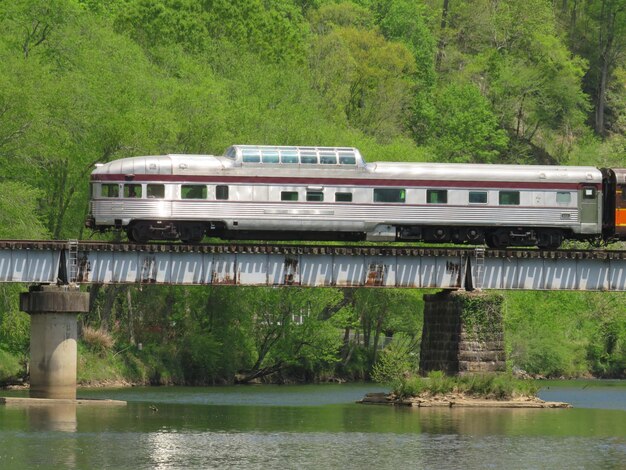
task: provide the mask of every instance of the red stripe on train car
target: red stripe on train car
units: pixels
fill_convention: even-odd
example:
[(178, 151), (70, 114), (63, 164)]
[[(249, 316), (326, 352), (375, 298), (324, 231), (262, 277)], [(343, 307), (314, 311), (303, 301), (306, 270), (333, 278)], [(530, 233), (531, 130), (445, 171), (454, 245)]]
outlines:
[(364, 186), (379, 187), (383, 186), (400, 187), (412, 187), (487, 188), (545, 189), (564, 189), (575, 190), (582, 186), (601, 189), (601, 183), (586, 183), (532, 182), (470, 181), (429, 180), (405, 179), (325, 178), (293, 177), (219, 176), (197, 175), (163, 175), (139, 174), (131, 176), (126, 174), (99, 174), (91, 176), (91, 181), (128, 182), (178, 183), (235, 184), (258, 184), (269, 185), (274, 184), (284, 186), (316, 185), (337, 186)]

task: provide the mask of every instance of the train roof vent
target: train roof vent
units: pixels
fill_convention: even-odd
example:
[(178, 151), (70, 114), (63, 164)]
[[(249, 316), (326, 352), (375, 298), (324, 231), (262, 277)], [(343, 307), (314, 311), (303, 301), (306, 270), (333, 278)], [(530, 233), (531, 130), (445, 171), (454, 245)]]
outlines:
[(365, 163), (358, 149), (347, 147), (310, 147), (288, 146), (265, 146), (243, 145), (233, 145), (226, 150), (225, 156), (243, 164), (296, 165), (318, 165), (322, 166), (331, 165), (344, 168), (362, 167)]

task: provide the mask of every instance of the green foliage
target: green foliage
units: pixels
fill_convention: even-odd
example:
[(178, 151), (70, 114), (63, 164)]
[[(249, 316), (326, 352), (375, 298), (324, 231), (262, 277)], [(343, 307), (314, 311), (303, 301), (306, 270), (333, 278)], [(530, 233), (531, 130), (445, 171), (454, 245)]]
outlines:
[(181, 351), (181, 359), (186, 383), (191, 384), (197, 384), (214, 383), (218, 375), (222, 362), (221, 351), (222, 345), (210, 333), (202, 332), (193, 332), (186, 335), (184, 339)]
[(461, 300), (463, 304), (462, 314), (462, 319), (465, 331), (470, 340), (485, 341), (491, 341), (500, 339), (500, 334), (502, 322), (502, 307), (504, 299), (501, 295), (490, 293), (488, 294), (474, 294), (464, 295)]
[(45, 239), (47, 236), (47, 232), (39, 218), (39, 202), (42, 196), (42, 192), (29, 186), (28, 184), (8, 181), (0, 182), (0, 238), (5, 239)]
[(459, 163), (494, 163), (506, 147), (508, 139), (504, 131), (498, 128), (497, 120), (487, 99), (482, 95), (477, 87), (471, 84), (451, 84), (438, 91), (435, 100), (435, 110), (431, 134), (427, 142), (433, 149), (440, 161)]
[[(232, 1), (152, 0), (18, 0), (2, 2), (0, 13), (0, 225), (0, 238), (83, 238), (83, 223), (88, 207), (88, 176), (95, 163), (128, 156), (168, 153), (220, 153), (231, 143), (357, 146), (369, 161), (540, 162), (621, 166), (626, 155), (626, 104), (623, 0), (554, 3), (547, 0), (449, 2), (446, 22), (442, 22), (442, 3), (401, 0), (332, 1), (328, 0)], [(84, 317), (87, 325), (108, 329), (117, 343), (100, 358), (87, 350), (96, 370), (109, 359), (115, 367), (96, 376), (129, 377), (140, 382), (231, 381), (238, 377), (296, 373), (309, 379), (336, 372), (353, 377), (367, 377), (385, 335), (419, 337), (422, 314), (421, 293), (395, 290), (355, 291), (352, 298), (337, 290), (178, 288), (94, 286), (95, 309)], [(511, 365), (542, 375), (624, 375), (626, 331), (621, 297), (523, 293), (507, 294), (506, 332)], [(28, 349), (28, 317), (17, 310), (18, 287), (0, 288), (0, 347), (20, 358)], [(143, 352), (131, 345), (143, 343)]]
[(402, 380), (405, 375), (410, 374), (416, 371), (418, 366), (418, 345), (414, 339), (405, 334), (400, 333), (394, 336), (392, 342), (382, 351), (373, 367), (371, 377), (373, 381), (383, 384), (395, 384)]
[(540, 388), (531, 380), (521, 380), (513, 378), (511, 374), (471, 374), (453, 377), (447, 376), (442, 371), (433, 371), (428, 374), (427, 378), (412, 376), (405, 379), (394, 388), (394, 393), (401, 397), (419, 396), (425, 394), (436, 396), (457, 393), (475, 397), (492, 398), (501, 400), (513, 398), (517, 396), (535, 396)]
[(115, 24), (118, 31), (124, 32), (147, 49), (165, 45), (180, 44), (188, 53), (200, 53), (210, 51), (213, 47), (214, 41), (218, 44), (229, 43), (257, 54), (267, 60), (273, 61), (302, 59), (303, 47), (306, 31), (301, 11), (292, 2), (284, 0), (265, 2), (258, 0), (245, 0), (234, 2), (223, 0), (214, 0), (209, 2), (153, 0), (138, 2), (118, 2), (125, 6), (116, 10)]
[(78, 347), (77, 382), (82, 385), (107, 384), (112, 386), (128, 384), (153, 385), (168, 385), (185, 383), (183, 367), (180, 360), (180, 355), (175, 345), (167, 344), (150, 344), (140, 350), (132, 345), (118, 346), (116, 350), (109, 350), (104, 354), (99, 351), (95, 351), (88, 347), (83, 342), (79, 340)]
[(21, 286), (13, 285), (0, 285), (0, 348), (5, 350), (10, 353), (19, 356), (25, 356), (28, 352), (30, 341), (30, 318), (26, 313), (20, 312), (18, 307), (19, 293), (23, 290)]
[(511, 364), (533, 374), (558, 377), (576, 377), (589, 371), (599, 375), (624, 377), (625, 367), (626, 321), (623, 308), (624, 295), (615, 293), (539, 292), (516, 293), (506, 293), (507, 303), (507, 311), (505, 315), (505, 323), (507, 350)]
[(0, 385), (12, 382), (23, 375), (24, 369), (21, 358), (21, 357), (4, 350), (0, 347)]
[(530, 162), (551, 163), (564, 160), (577, 139), (586, 133), (585, 117), (589, 110), (587, 99), (581, 88), (582, 78), (586, 68), (586, 62), (571, 54), (558, 33), (557, 22), (550, 3), (543, 0), (491, 2), (487, 0), (481, 0), (474, 2), (451, 2), (450, 44), (447, 48), (442, 67), (449, 75), (460, 68), (462, 75), (479, 86), (482, 94), (487, 98), (500, 128), (506, 130), (511, 139), (506, 159), (515, 162), (526, 159)]
[[(331, 106), (331, 111), (342, 116), (352, 125), (384, 142), (400, 135), (408, 118), (408, 114), (415, 62), (410, 52), (404, 44), (388, 41), (376, 30), (367, 27), (368, 19), (362, 20), (359, 7), (347, 4), (325, 6), (313, 20), (318, 34), (314, 41), (310, 61), (314, 86)], [(337, 76), (343, 77), (338, 81)]]
[(396, 384), (393, 388), (393, 393), (400, 397), (412, 397), (420, 395), (428, 390), (428, 382), (423, 378), (417, 375), (413, 375), (408, 377)]
[(105, 355), (93, 351), (85, 346), (82, 342), (78, 342), (78, 349), (77, 376), (77, 383), (84, 385), (108, 383), (113, 385), (126, 383), (128, 381), (142, 383), (134, 377), (129, 374), (124, 366), (124, 360), (122, 356), (109, 352)]

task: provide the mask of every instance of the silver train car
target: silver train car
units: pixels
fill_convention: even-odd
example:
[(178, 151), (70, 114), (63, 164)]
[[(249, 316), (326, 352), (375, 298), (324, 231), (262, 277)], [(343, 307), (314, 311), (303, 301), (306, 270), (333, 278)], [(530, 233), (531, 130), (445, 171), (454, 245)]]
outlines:
[(194, 243), (206, 236), (226, 239), (419, 241), (449, 243), (486, 244), (491, 247), (521, 246), (558, 247), (564, 239), (596, 239), (603, 236), (603, 172), (593, 167), (366, 162), (356, 148), (233, 145), (222, 156), (202, 155), (169, 155), (126, 158), (98, 165), (91, 175), (91, 204), (86, 226), (95, 230), (125, 230), (130, 241), (173, 240)]

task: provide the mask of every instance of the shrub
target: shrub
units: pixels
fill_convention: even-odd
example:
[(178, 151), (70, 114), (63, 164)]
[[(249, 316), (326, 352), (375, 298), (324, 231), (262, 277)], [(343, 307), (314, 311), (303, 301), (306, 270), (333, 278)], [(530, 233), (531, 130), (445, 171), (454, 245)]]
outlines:
[(454, 391), (456, 387), (456, 378), (454, 377), (447, 376), (441, 371), (431, 371), (428, 375), (427, 389), (431, 393), (435, 395), (440, 394), (445, 394), (450, 393)]
[(427, 380), (421, 377), (417, 376), (411, 376), (401, 381), (397, 385), (393, 390), (395, 394), (401, 397), (406, 397), (417, 396), (419, 395), (428, 389), (428, 385)]
[(22, 375), (24, 371), (19, 357), (0, 349), (0, 384), (5, 383), (9, 383)]
[(111, 350), (114, 346), (115, 342), (110, 333), (102, 329), (95, 329), (86, 325), (82, 330), (82, 339), (86, 346), (92, 351), (103, 354)]
[(442, 371), (431, 371), (426, 379), (417, 376), (405, 377), (394, 387), (394, 393), (402, 397), (418, 396), (423, 393), (428, 393), (432, 395), (443, 395), (451, 393), (463, 393), (471, 396), (486, 397), (498, 399), (506, 399), (521, 395), (526, 396), (535, 396), (539, 388), (534, 381), (514, 379), (511, 374), (476, 374), (453, 377), (444, 375)]
[(181, 357), (183, 373), (187, 384), (205, 384), (215, 382), (221, 365), (221, 351), (222, 345), (211, 333), (205, 332), (192, 332), (187, 336), (183, 342), (181, 350)]
[[(5, 350), (15, 354), (27, 354), (29, 348), (30, 336), (30, 319), (29, 315), (23, 312), (17, 311), (10, 309), (3, 312), (0, 308), (0, 344)], [(18, 293), (17, 289), (12, 289), (0, 288), (0, 297), (5, 296), (13, 296), (17, 297)]]
[(380, 383), (388, 383), (393, 385), (401, 381), (403, 377), (415, 371), (417, 364), (417, 346), (415, 341), (406, 334), (398, 333), (393, 338), (390, 344), (382, 351), (374, 365), (371, 376), (374, 381)]

